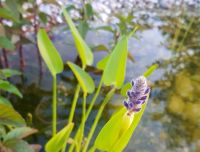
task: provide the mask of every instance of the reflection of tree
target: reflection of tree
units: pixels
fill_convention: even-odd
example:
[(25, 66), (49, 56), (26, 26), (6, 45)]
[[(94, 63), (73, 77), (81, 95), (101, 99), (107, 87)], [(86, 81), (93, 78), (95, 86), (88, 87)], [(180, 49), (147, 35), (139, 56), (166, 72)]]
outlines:
[(162, 67), (167, 69), (165, 74), (163, 80), (157, 82), (158, 86), (162, 87), (162, 91), (161, 91), (164, 95), (156, 97), (155, 101), (159, 101), (163, 100), (166, 101), (166, 109), (168, 116), (169, 114), (170, 121), (165, 121), (163, 117), (159, 117), (162, 119), (164, 126), (169, 134), (169, 148), (176, 147), (174, 148), (181, 147), (184, 142), (197, 144), (197, 142), (200, 138), (200, 130), (199, 126), (200, 122), (200, 100), (199, 96), (200, 90), (200, 61), (200, 32), (199, 28), (200, 22), (200, 18), (195, 16), (182, 15), (182, 16), (174, 18), (162, 18), (166, 24), (160, 28), (164, 34), (168, 36), (167, 40), (167, 44), (168, 49), (172, 51), (173, 57), (168, 60), (162, 61)]

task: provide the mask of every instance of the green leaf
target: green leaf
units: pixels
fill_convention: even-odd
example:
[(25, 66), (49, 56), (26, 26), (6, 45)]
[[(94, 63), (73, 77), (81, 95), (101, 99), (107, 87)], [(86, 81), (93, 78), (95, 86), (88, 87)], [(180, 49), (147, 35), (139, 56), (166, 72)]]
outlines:
[(5, 8), (0, 8), (0, 17), (6, 19), (16, 22), (18, 22), (18, 20), (15, 15), (16, 14), (14, 14), (9, 10)]
[(147, 104), (148, 98), (147, 99), (145, 103), (142, 107), (141, 111), (135, 114), (134, 117), (133, 121), (131, 125), (127, 131), (122, 135), (121, 136), (114, 145), (113, 145), (111, 150), (109, 151), (112, 152), (122, 152), (127, 145), (130, 139), (139, 123), (145, 110)]
[(0, 125), (10, 125), (16, 127), (24, 126), (25, 125), (25, 121), (24, 120), (19, 113), (14, 110), (14, 109), (9, 106), (2, 104), (0, 104)]
[(3, 104), (12, 108), (13, 107), (9, 100), (1, 96), (0, 97), (0, 104)]
[(121, 95), (126, 96), (127, 95), (127, 91), (132, 88), (132, 84), (129, 82), (125, 84), (124, 84), (121, 89), (121, 92), (120, 90)]
[(6, 151), (19, 152), (34, 152), (34, 151), (29, 145), (26, 141), (17, 139), (10, 139), (12, 140), (8, 140), (4, 142), (3, 143), (3, 148), (5, 148), (8, 150)]
[(4, 141), (10, 140), (13, 139), (22, 139), (28, 136), (38, 132), (36, 129), (28, 127), (19, 127), (21, 128), (16, 128), (12, 130), (4, 136)]
[(108, 55), (102, 59), (98, 62), (96, 67), (101, 70), (104, 70), (106, 66), (107, 62), (109, 59), (109, 58), (111, 55), (110, 54)]
[(74, 124), (72, 123), (70, 123), (60, 131), (53, 137), (48, 141), (45, 147), (46, 152), (59, 152), (66, 143), (67, 145), (67, 141), (74, 126)]
[(67, 62), (67, 63), (75, 75), (82, 88), (85, 93), (92, 93), (94, 91), (95, 87), (94, 81), (93, 80), (88, 73), (87, 73), (78, 66), (70, 62)]
[(8, 82), (9, 81), (0, 80), (0, 89), (1, 89), (10, 93), (12, 93), (20, 97), (20, 98), (24, 97), (22, 95), (16, 87)]
[(121, 38), (115, 47), (113, 51), (110, 56), (109, 60), (108, 60), (105, 68), (104, 71), (102, 78), (105, 85), (113, 85), (116, 87), (121, 87), (122, 83), (123, 84), (125, 77), (126, 67), (126, 63), (128, 51), (127, 46), (128, 48), (128, 41), (127, 36), (122, 36)]
[(47, 21), (47, 14), (43, 12), (39, 12), (39, 16), (40, 20), (44, 23), (47, 23), (48, 19)]
[(151, 66), (144, 72), (146, 73), (142, 74), (146, 77), (147, 77), (153, 73), (158, 67), (160, 65), (157, 64), (155, 64)]
[(75, 10), (77, 8), (72, 4), (69, 5), (65, 8), (68, 12), (72, 10)]
[(63, 9), (64, 16), (70, 28), (72, 35), (73, 35), (77, 50), (81, 59), (82, 63), (84, 66), (88, 65), (92, 65), (93, 63), (93, 55), (90, 48), (88, 46), (84, 41), (82, 37), (80, 35), (73, 22), (65, 9)]
[(86, 3), (88, 4), (85, 4), (85, 8), (86, 12), (85, 11), (87, 18), (88, 19), (93, 16), (94, 12), (93, 14), (93, 9), (90, 3)]
[(40, 29), (37, 35), (37, 41), (40, 53), (48, 67), (53, 76), (55, 76), (57, 74), (62, 72), (64, 67), (62, 60), (57, 50), (54, 46), (50, 39), (49, 38), (45, 30), (44, 29)]
[(118, 138), (119, 134), (119, 132), (122, 126), (121, 122), (122, 122), (120, 118), (122, 118), (124, 114), (126, 111), (125, 107), (124, 109), (123, 107), (120, 111), (114, 114), (113, 115), (111, 118), (104, 126), (101, 130), (97, 137), (95, 141), (94, 146), (99, 149), (105, 151), (109, 151), (109, 150)]
[(2, 69), (1, 71), (0, 69), (0, 73), (2, 73), (3, 74), (5, 78), (7, 78), (17, 75), (21, 75), (21, 72), (17, 71), (18, 70), (6, 69)]
[(15, 48), (14, 44), (12, 44), (12, 43), (8, 38), (4, 36), (0, 36), (0, 47), (3, 48), (10, 50), (14, 50)]
[(126, 107), (121, 108), (118, 112), (116, 112), (101, 130), (96, 139), (94, 146), (96, 148), (103, 151), (116, 152), (122, 152), (128, 143), (136, 127), (137, 127), (144, 112), (148, 99), (147, 99), (145, 104), (142, 107), (141, 111), (133, 115), (133, 119), (129, 119), (129, 117), (124, 117), (127, 111), (125, 108)]
[(78, 30), (82, 37), (83, 38), (85, 39), (85, 37), (89, 29), (89, 26), (87, 22), (85, 21), (80, 21), (78, 25)]

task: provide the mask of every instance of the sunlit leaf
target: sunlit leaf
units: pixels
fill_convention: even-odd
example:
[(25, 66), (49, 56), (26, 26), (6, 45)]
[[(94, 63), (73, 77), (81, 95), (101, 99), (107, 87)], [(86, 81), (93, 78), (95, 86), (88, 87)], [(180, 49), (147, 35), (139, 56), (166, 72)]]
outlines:
[(122, 94), (120, 95), (126, 96), (127, 95), (127, 91), (132, 88), (132, 86), (130, 82), (129, 82), (125, 84), (124, 84), (121, 89), (120, 93)]
[(94, 91), (95, 87), (94, 81), (93, 80), (88, 73), (87, 73), (78, 66), (70, 62), (67, 62), (67, 63), (75, 75), (78, 80), (78, 81), (80, 84), (84, 92), (88, 93), (92, 93)]
[(0, 97), (0, 104), (3, 104), (12, 108), (12, 105), (9, 100), (1, 96)]
[(48, 67), (53, 76), (55, 76), (57, 74), (62, 72), (64, 67), (62, 60), (57, 50), (54, 46), (50, 39), (49, 38), (45, 30), (44, 29), (40, 29), (37, 35), (37, 41), (40, 53)]
[(6, 91), (10, 93), (12, 93), (22, 98), (22, 95), (16, 87), (8, 82), (9, 81), (0, 80), (0, 90), (2, 90)]
[(153, 73), (158, 67), (158, 64), (155, 64), (151, 66), (144, 72), (146, 73), (142, 74), (146, 77), (147, 77)]
[(3, 148), (7, 148), (5, 149), (9, 152), (34, 152), (34, 151), (26, 141), (18, 139), (10, 139), (12, 140), (8, 140), (4, 142), (3, 143)]
[(90, 49), (86, 43), (85, 43), (83, 39), (80, 35), (74, 24), (69, 15), (65, 9), (63, 9), (64, 16), (70, 28), (72, 35), (73, 35), (77, 50), (81, 59), (82, 63), (84, 66), (87, 65), (92, 65), (93, 63), (93, 55)]
[(112, 152), (122, 152), (128, 143), (135, 129), (138, 125), (145, 109), (146, 105), (148, 99), (147, 99), (145, 104), (142, 107), (141, 111), (137, 113), (134, 114), (133, 119), (129, 121), (125, 120), (124, 119), (124, 115), (125, 115), (127, 111), (124, 107), (122, 108), (111, 117), (111, 118), (101, 130), (97, 137), (95, 142), (94, 147), (100, 150)]
[(14, 50), (15, 48), (14, 44), (12, 44), (12, 43), (8, 38), (4, 36), (0, 36), (0, 48), (4, 48), (8, 50)]
[(17, 127), (26, 125), (25, 124), (25, 121), (24, 120), (19, 113), (15, 111), (12, 107), (2, 104), (0, 104), (0, 125), (9, 125)]
[(2, 69), (1, 71), (0, 69), (0, 73), (2, 73), (3, 74), (5, 78), (7, 78), (17, 75), (21, 75), (21, 72), (17, 71), (18, 70), (6, 69)]
[(14, 139), (22, 139), (29, 136), (30, 135), (31, 135), (37, 132), (37, 130), (33, 128), (27, 127), (18, 127), (20, 128), (16, 128), (7, 133), (4, 137), (4, 141)]
[(102, 78), (103, 76), (103, 81), (105, 85), (113, 85), (120, 88), (123, 83), (125, 78), (126, 66), (127, 56), (128, 52), (127, 48), (128, 42), (128, 40), (126, 36), (122, 36), (121, 38), (115, 47), (113, 51), (110, 56), (109, 61), (108, 59)]
[(147, 99), (145, 104), (142, 107), (141, 111), (135, 114), (134, 117), (133, 121), (131, 125), (127, 131), (122, 135), (121, 136), (114, 145), (113, 145), (111, 150), (109, 151), (112, 152), (122, 152), (127, 145), (130, 140), (130, 139), (139, 123), (145, 110), (147, 103), (148, 99)]
[(126, 110), (124, 107), (123, 109), (116, 113), (111, 118), (104, 126), (101, 130), (96, 139), (94, 145), (95, 147), (101, 150), (108, 151), (109, 151), (109, 150), (118, 138), (119, 134), (119, 132), (122, 126), (121, 127), (121, 123), (122, 121), (120, 120), (126, 111)]
[(63, 144), (67, 144), (67, 141), (69, 137), (74, 125), (73, 123), (70, 123), (60, 131), (48, 141), (45, 147), (46, 152), (59, 152), (62, 148), (65, 145)]
[(106, 66), (108, 60), (110, 56), (110, 54), (108, 55), (102, 59), (97, 63), (97, 68), (101, 70), (104, 70)]

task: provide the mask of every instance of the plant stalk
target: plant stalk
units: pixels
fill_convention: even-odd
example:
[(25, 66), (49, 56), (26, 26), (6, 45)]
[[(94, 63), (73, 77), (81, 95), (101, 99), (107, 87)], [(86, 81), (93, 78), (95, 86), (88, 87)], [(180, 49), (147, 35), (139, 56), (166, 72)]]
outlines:
[(85, 144), (82, 152), (86, 152), (88, 147), (93, 135), (98, 123), (103, 111), (105, 107), (105, 106), (110, 99), (114, 93), (115, 92), (115, 88), (111, 89), (113, 90), (110, 90), (108, 94), (107, 94), (100, 107), (94, 122), (90, 131), (88, 137), (86, 141), (86, 144)]
[(76, 89), (73, 101), (72, 100), (72, 105), (69, 117), (68, 122), (69, 123), (73, 121), (74, 114), (75, 112), (76, 104), (77, 102), (80, 89), (80, 85), (78, 84), (76, 88)]
[(53, 108), (53, 115), (52, 130), (52, 136), (56, 135), (57, 129), (56, 130), (57, 116), (57, 104), (56, 97), (57, 99), (56, 94), (56, 76), (57, 75), (53, 76), (53, 106), (52, 104)]
[[(101, 87), (103, 82), (102, 79), (101, 79), (96, 92), (92, 100), (86, 113), (85, 119), (85, 123), (86, 122), (94, 105), (95, 102), (100, 92)], [(79, 127), (78, 130), (76, 133), (74, 140), (77, 141), (78, 138), (80, 133), (81, 133), (81, 129)], [(72, 152), (74, 148), (75, 144), (73, 143), (70, 147), (69, 152)], [(82, 120), (81, 124), (81, 126), (83, 122)]]

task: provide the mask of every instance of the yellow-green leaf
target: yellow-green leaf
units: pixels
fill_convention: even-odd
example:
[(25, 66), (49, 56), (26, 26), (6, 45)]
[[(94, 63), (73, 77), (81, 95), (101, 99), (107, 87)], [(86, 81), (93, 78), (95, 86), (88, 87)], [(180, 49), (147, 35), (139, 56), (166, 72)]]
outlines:
[(115, 47), (108, 60), (106, 66), (104, 70), (103, 77), (103, 81), (105, 85), (113, 85), (120, 88), (123, 83), (125, 78), (126, 66), (127, 57), (128, 51), (127, 46), (128, 48), (128, 40), (127, 36), (122, 36), (121, 38)]
[(93, 80), (88, 73), (87, 73), (78, 66), (70, 62), (67, 62), (67, 63), (75, 75), (82, 88), (85, 93), (92, 93), (94, 91), (95, 87), (94, 81)]
[(151, 66), (144, 72), (143, 76), (144, 75), (146, 77), (147, 77), (153, 73), (158, 67), (158, 64), (155, 64)]
[(62, 72), (64, 67), (62, 60), (57, 50), (54, 46), (47, 34), (45, 30), (44, 29), (40, 29), (37, 35), (37, 41), (39, 49), (41, 55), (48, 67), (53, 76), (55, 76), (57, 74)]
[(0, 104), (3, 104), (8, 106), (12, 108), (13, 107), (9, 100), (1, 96), (0, 97)]
[(74, 125), (73, 123), (70, 123), (60, 131), (48, 141), (45, 147), (46, 152), (59, 152), (66, 143), (67, 145), (67, 141), (69, 137)]
[(97, 63), (97, 68), (101, 70), (104, 70), (106, 66), (108, 60), (110, 56), (110, 54), (108, 55), (102, 59)]
[(127, 145), (130, 139), (139, 123), (145, 110), (147, 104), (148, 98), (147, 99), (145, 103), (142, 107), (141, 111), (135, 114), (134, 117), (133, 121), (131, 125), (127, 131), (125, 132), (121, 136), (114, 145), (113, 145), (111, 150), (109, 151), (112, 152), (122, 152)]
[(93, 55), (91, 50), (80, 35), (74, 24), (69, 15), (65, 9), (63, 9), (64, 16), (70, 28), (72, 35), (73, 35), (77, 50), (81, 59), (82, 63), (84, 66), (87, 65), (92, 65), (93, 63)]
[(19, 113), (15, 111), (12, 107), (2, 104), (0, 104), (0, 125), (10, 125), (16, 127), (23, 126), (25, 125), (25, 121), (24, 120)]
[(126, 96), (127, 95), (127, 91), (130, 89), (131, 89), (132, 86), (130, 82), (129, 82), (125, 84), (124, 84), (121, 89), (120, 91), (121, 95)]
[(121, 119), (126, 111), (125, 107), (124, 109), (123, 107), (120, 111), (114, 114), (113, 115), (109, 121), (105, 124), (103, 128), (102, 128), (95, 141), (94, 146), (100, 150), (106, 151), (110, 151), (109, 150), (118, 138), (120, 129), (121, 129), (122, 125), (121, 123), (122, 123)]

